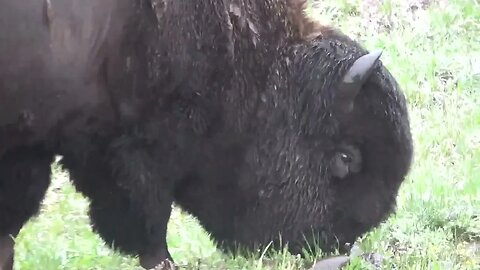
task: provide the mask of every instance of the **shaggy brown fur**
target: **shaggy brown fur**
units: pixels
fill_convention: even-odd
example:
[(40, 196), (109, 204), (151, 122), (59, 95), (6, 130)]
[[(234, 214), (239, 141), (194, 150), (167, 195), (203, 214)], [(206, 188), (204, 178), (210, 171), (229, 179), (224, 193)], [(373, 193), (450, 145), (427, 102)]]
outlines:
[[(70, 171), (74, 185), (91, 201), (89, 214), (94, 228), (106, 242), (129, 254), (140, 255), (140, 263), (147, 268), (171, 258), (166, 244), (166, 227), (174, 201), (197, 217), (222, 248), (231, 249), (236, 245), (252, 248), (273, 242), (279, 246), (279, 236), (295, 253), (316, 239), (325, 251), (340, 247), (376, 226), (394, 210), (396, 193), (409, 169), (412, 153), (411, 136), (405, 99), (392, 75), (378, 60), (358, 93), (346, 99), (340, 99), (342, 79), (356, 60), (368, 52), (360, 45), (332, 28), (319, 25), (304, 16), (305, 0), (210, 0), (200, 1), (180, 0), (22, 0), (0, 0), (0, 147), (0, 250), (12, 249), (5, 236), (16, 233), (37, 210), (49, 182), (49, 167), (54, 153), (63, 155), (62, 165)], [(5, 253), (0, 265), (10, 264), (9, 254)], [(354, 104), (352, 112), (340, 109)]]

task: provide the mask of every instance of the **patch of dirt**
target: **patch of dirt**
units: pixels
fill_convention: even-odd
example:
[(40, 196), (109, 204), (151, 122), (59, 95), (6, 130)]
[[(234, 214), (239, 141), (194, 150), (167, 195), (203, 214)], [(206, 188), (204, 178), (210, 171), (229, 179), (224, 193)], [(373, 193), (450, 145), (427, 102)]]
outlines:
[(475, 243), (470, 243), (467, 248), (468, 251), (470, 252), (476, 257), (480, 258), (480, 242), (473, 242)]
[[(424, 12), (431, 6), (437, 6), (443, 9), (448, 7), (448, 0), (416, 0), (394, 1), (391, 2), (392, 7), (389, 13), (381, 9), (385, 9), (388, 5), (385, 0), (363, 0), (358, 7), (359, 16), (362, 20), (362, 23), (364, 27), (377, 32), (390, 32), (392, 28), (401, 27), (402, 21), (415, 22), (419, 17)], [(321, 6), (326, 0), (313, 0), (314, 6)]]
[(373, 13), (365, 14), (364, 18), (371, 18), (377, 24), (381, 31), (382, 27), (388, 30), (394, 27), (401, 27), (401, 24), (408, 20), (411, 24), (412, 23), (419, 20), (426, 11), (432, 6), (438, 7), (442, 9), (446, 8), (448, 4), (448, 0), (409, 0), (398, 2), (394, 1), (394, 3), (390, 14), (379, 12), (383, 4), (384, 0), (367, 0), (363, 2), (366, 3), (371, 2), (370, 4), (376, 7), (377, 12)]

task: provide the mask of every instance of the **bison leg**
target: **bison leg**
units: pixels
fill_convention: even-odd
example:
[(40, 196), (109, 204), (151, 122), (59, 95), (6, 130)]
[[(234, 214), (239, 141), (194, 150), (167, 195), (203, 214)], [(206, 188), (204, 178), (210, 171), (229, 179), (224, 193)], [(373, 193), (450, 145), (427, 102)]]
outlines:
[[(65, 151), (62, 163), (69, 171), (74, 185), (78, 191), (90, 199), (90, 208), (89, 213), (93, 228), (109, 246), (113, 246), (120, 252), (131, 255), (139, 255), (141, 265), (146, 268), (151, 268), (159, 264), (166, 259), (171, 259), (166, 242), (166, 229), (171, 209), (171, 203), (167, 196), (160, 194), (154, 195), (153, 187), (138, 190), (135, 185), (125, 185), (125, 182), (139, 185), (143, 182), (134, 177), (149, 172), (144, 168), (139, 168), (131, 165), (141, 161), (135, 160), (133, 153), (125, 153), (127, 157), (132, 154), (132, 158), (128, 158), (123, 162), (118, 162), (118, 156), (107, 155), (104, 142), (97, 146), (75, 148)], [(127, 178), (125, 172), (129, 168), (134, 168), (131, 176)], [(157, 201), (156, 195), (162, 200)], [(84, 148), (89, 150), (83, 152)]]
[[(131, 255), (137, 255), (142, 252), (148, 241), (144, 216), (140, 214), (137, 206), (133, 204), (128, 195), (127, 191), (119, 187), (104, 153), (100, 148), (93, 149), (86, 147), (80, 148), (63, 153), (62, 165), (69, 171), (72, 182), (76, 189), (89, 199), (90, 203), (89, 210), (89, 214), (92, 225), (94, 231), (99, 234), (108, 245), (113, 246), (120, 252)], [(87, 152), (81, 152), (85, 149), (89, 149)], [(82, 145), (77, 143), (74, 145)]]
[(153, 268), (161, 264), (170, 265), (169, 261), (173, 262), (172, 258), (168, 250), (166, 239), (168, 221), (172, 210), (174, 180), (181, 178), (180, 175), (184, 173), (184, 165), (176, 156), (179, 152), (171, 145), (174, 140), (165, 140), (157, 141), (152, 144), (149, 141), (133, 136), (127, 139), (122, 138), (112, 143), (109, 158), (117, 177), (118, 184), (128, 191), (131, 202), (138, 207), (139, 215), (144, 216), (146, 225), (148, 243), (143, 252), (140, 253), (140, 263), (145, 269)]
[(0, 160), (0, 270), (12, 269), (13, 265), (14, 249), (14, 242), (13, 237), (16, 237), (22, 227), (30, 218), (38, 213), (40, 206), (50, 182), (50, 165), (53, 159), (53, 154), (47, 152), (40, 147), (22, 147), (6, 153)]
[(96, 197), (91, 197), (90, 214), (94, 230), (109, 244), (114, 246), (119, 250), (125, 253), (133, 255), (140, 255), (140, 263), (144, 268), (149, 269), (159, 264), (166, 259), (172, 259), (168, 251), (165, 236), (158, 234), (155, 230), (163, 231), (163, 222), (156, 226), (148, 225), (148, 219), (144, 213), (140, 210), (138, 203), (134, 203), (123, 190), (115, 190), (113, 194), (103, 193), (109, 197), (104, 199), (98, 192)]
[(148, 227), (149, 229), (150, 243), (142, 254), (140, 254), (140, 262), (141, 266), (147, 269), (153, 268), (163, 264), (164, 265), (161, 269), (173, 269), (173, 260), (168, 250), (166, 239), (167, 226), (171, 211), (171, 201), (170, 204), (164, 203), (156, 212), (152, 212), (151, 215), (155, 215), (157, 217), (155, 219), (150, 217), (146, 220), (150, 223)]
[(9, 270), (13, 269), (14, 247), (14, 241), (12, 237), (8, 236), (3, 236), (1, 237), (0, 238), (0, 270)]

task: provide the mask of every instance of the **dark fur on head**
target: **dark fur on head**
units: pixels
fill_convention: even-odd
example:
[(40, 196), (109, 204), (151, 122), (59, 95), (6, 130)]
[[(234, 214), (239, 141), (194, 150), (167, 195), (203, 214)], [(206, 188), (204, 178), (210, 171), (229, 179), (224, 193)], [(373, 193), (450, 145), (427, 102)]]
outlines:
[[(409, 169), (412, 152), (412, 144), (405, 100), (397, 84), (385, 67), (378, 63), (373, 73), (358, 94), (353, 111), (349, 113), (336, 113), (334, 101), (338, 85), (348, 69), (366, 51), (347, 37), (337, 32), (332, 32), (304, 44), (285, 47), (270, 70), (266, 88), (257, 93), (259, 97), (255, 112), (249, 120), (249, 131), (230, 133), (226, 131), (212, 142), (244, 139), (237, 145), (204, 145), (204, 156), (200, 156), (197, 173), (179, 186), (176, 197), (179, 202), (199, 219), (218, 241), (229, 247), (238, 244), (252, 248), (258, 244), (266, 245), (270, 241), (278, 242), (289, 243), (292, 251), (299, 252), (304, 245), (304, 234), (308, 242), (316, 238), (324, 250), (330, 250), (338, 245), (342, 250), (345, 243), (352, 243), (356, 238), (379, 224), (393, 211), (398, 189)], [(361, 166), (338, 179), (330, 165), (337, 155), (346, 149), (361, 160)]]

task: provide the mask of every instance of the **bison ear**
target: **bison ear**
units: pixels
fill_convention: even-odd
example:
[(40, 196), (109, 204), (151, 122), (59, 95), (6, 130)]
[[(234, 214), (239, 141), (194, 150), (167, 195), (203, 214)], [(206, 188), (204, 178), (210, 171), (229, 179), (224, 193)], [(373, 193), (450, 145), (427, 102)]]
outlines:
[(357, 95), (364, 84), (371, 74), (374, 68), (376, 63), (382, 54), (382, 50), (377, 50), (362, 56), (356, 60), (353, 64), (349, 69), (340, 82), (337, 88), (336, 99), (336, 107), (339, 111), (344, 112), (351, 112), (353, 109), (354, 101)]

